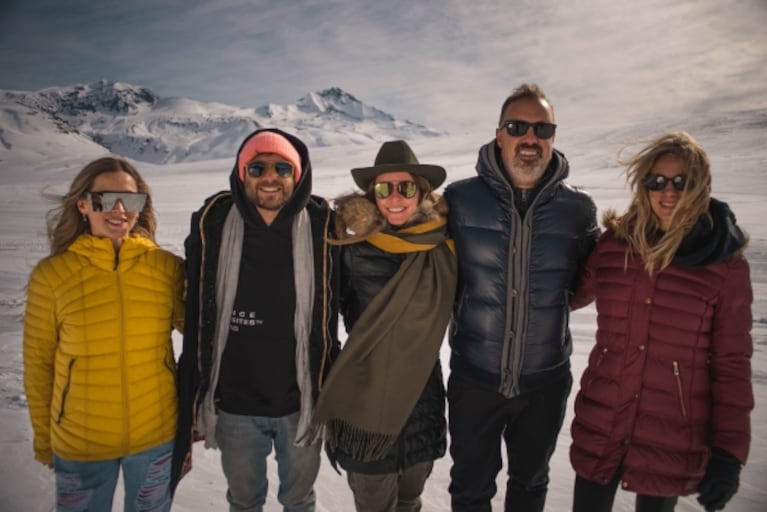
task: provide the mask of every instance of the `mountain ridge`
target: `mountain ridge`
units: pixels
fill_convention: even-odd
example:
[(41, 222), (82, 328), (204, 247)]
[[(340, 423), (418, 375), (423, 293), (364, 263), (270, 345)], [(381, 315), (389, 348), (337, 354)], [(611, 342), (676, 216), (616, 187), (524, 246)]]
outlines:
[[(47, 88), (36, 91), (18, 91), (0, 90), (0, 161), (4, 152), (23, 150), (47, 156), (70, 137), (78, 137), (77, 144), (95, 143), (94, 151), (105, 150), (135, 160), (156, 164), (198, 161), (232, 157), (244, 138), (254, 130), (267, 127), (277, 127), (295, 134), (310, 146), (327, 146), (339, 144), (356, 144), (417, 137), (434, 137), (446, 134), (405, 119), (399, 119), (373, 106), (365, 104), (349, 93), (335, 86), (319, 91), (309, 92), (293, 104), (284, 105), (270, 104), (253, 108), (233, 106), (222, 103), (202, 102), (182, 97), (161, 97), (147, 88), (119, 81), (102, 80), (85, 84)], [(49, 152), (38, 144), (41, 133), (50, 136), (52, 143)]]

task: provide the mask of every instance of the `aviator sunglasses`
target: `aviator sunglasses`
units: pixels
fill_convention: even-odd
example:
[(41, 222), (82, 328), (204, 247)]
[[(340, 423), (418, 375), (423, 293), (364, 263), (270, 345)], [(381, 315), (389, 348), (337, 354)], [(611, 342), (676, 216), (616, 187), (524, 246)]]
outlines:
[(543, 139), (549, 139), (555, 135), (556, 128), (556, 124), (544, 122), (531, 123), (519, 120), (508, 120), (501, 123), (501, 128), (506, 128), (507, 133), (511, 136), (516, 137), (520, 137), (525, 135), (529, 128), (533, 128), (536, 137)]
[(687, 179), (685, 175), (681, 174), (671, 177), (670, 178), (662, 175), (654, 174), (650, 174), (644, 179), (644, 184), (647, 189), (653, 191), (661, 191), (665, 189), (668, 182), (670, 182), (676, 191), (681, 192), (685, 189)]
[(292, 176), (294, 170), (292, 164), (285, 162), (280, 162), (270, 163), (259, 161), (255, 161), (246, 165), (246, 170), (251, 177), (258, 178), (262, 177), (268, 167), (272, 165), (280, 178), (288, 178)]
[(391, 196), (395, 188), (401, 196), (408, 199), (413, 198), (417, 193), (418, 189), (416, 183), (413, 181), (402, 181), (398, 183), (386, 182), (379, 182), (374, 184), (374, 192), (376, 197), (380, 199), (385, 199)]
[(84, 197), (90, 201), (91, 205), (91, 209), (95, 212), (109, 211), (113, 210), (117, 202), (121, 202), (126, 212), (140, 212), (144, 208), (147, 198), (147, 194), (142, 192), (122, 192), (100, 191), (85, 192)]

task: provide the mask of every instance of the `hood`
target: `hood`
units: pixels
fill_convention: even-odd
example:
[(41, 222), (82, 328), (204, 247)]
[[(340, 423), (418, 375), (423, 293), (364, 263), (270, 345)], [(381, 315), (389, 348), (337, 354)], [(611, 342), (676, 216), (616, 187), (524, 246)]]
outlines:
[(238, 163), (239, 155), (248, 140), (260, 132), (267, 131), (278, 133), (284, 137), (295, 147), (301, 158), (301, 175), (299, 180), (295, 185), (293, 194), (286, 205), (281, 209), (273, 225), (277, 225), (286, 222), (291, 222), (293, 217), (307, 205), (311, 194), (312, 182), (311, 164), (307, 146), (298, 138), (281, 130), (274, 128), (255, 130), (242, 141), (234, 160), (234, 165), (230, 177), (230, 186), (234, 202), (247, 225), (265, 226), (264, 221), (254, 205), (250, 202), (246, 196), (243, 183), (239, 180)]
[[(476, 168), (477, 175), (487, 183), (490, 188), (497, 194), (500, 200), (505, 202), (509, 201), (508, 191), (512, 188), (502, 161), (500, 149), (494, 139), (480, 148)], [(544, 173), (542, 182), (536, 188), (542, 192), (547, 189), (552, 191), (551, 184), (565, 180), (569, 174), (569, 164), (564, 154), (555, 148), (548, 166)]]
[(747, 243), (747, 238), (738, 225), (734, 214), (726, 203), (715, 199), (710, 198), (708, 215), (702, 215), (682, 241), (673, 260), (674, 264), (687, 267), (700, 267), (710, 265), (727, 259), (743, 251)]

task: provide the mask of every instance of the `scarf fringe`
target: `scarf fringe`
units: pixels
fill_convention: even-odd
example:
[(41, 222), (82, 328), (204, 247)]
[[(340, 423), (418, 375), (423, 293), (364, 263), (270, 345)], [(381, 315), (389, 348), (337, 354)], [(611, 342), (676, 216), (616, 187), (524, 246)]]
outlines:
[(356, 460), (363, 462), (369, 462), (383, 459), (393, 447), (399, 435), (393, 435), (369, 432), (343, 420), (335, 419), (329, 422), (327, 428), (327, 443), (333, 451), (339, 449)]

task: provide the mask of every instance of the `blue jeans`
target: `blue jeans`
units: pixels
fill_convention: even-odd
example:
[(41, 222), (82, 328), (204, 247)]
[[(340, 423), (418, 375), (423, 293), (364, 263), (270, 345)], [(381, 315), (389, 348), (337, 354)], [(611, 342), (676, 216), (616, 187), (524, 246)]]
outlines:
[(121, 467), (125, 490), (124, 512), (150, 511), (165, 512), (170, 510), (171, 500), (169, 485), (173, 441), (142, 452), (117, 459), (98, 461), (74, 461), (66, 460), (54, 455), (54, 468), (56, 479), (56, 490), (57, 512), (80, 512), (84, 511), (107, 512), (112, 510), (113, 497)]
[(277, 418), (238, 415), (219, 411), (216, 429), (216, 439), (221, 453), (222, 467), (228, 483), (227, 499), (230, 505), (230, 511), (261, 512), (266, 499), (268, 485), (266, 460), (274, 445), (280, 483), (277, 497), (286, 512), (314, 512), (316, 498), (313, 486), (319, 471), (321, 442), (305, 448), (295, 445), (299, 413)]

